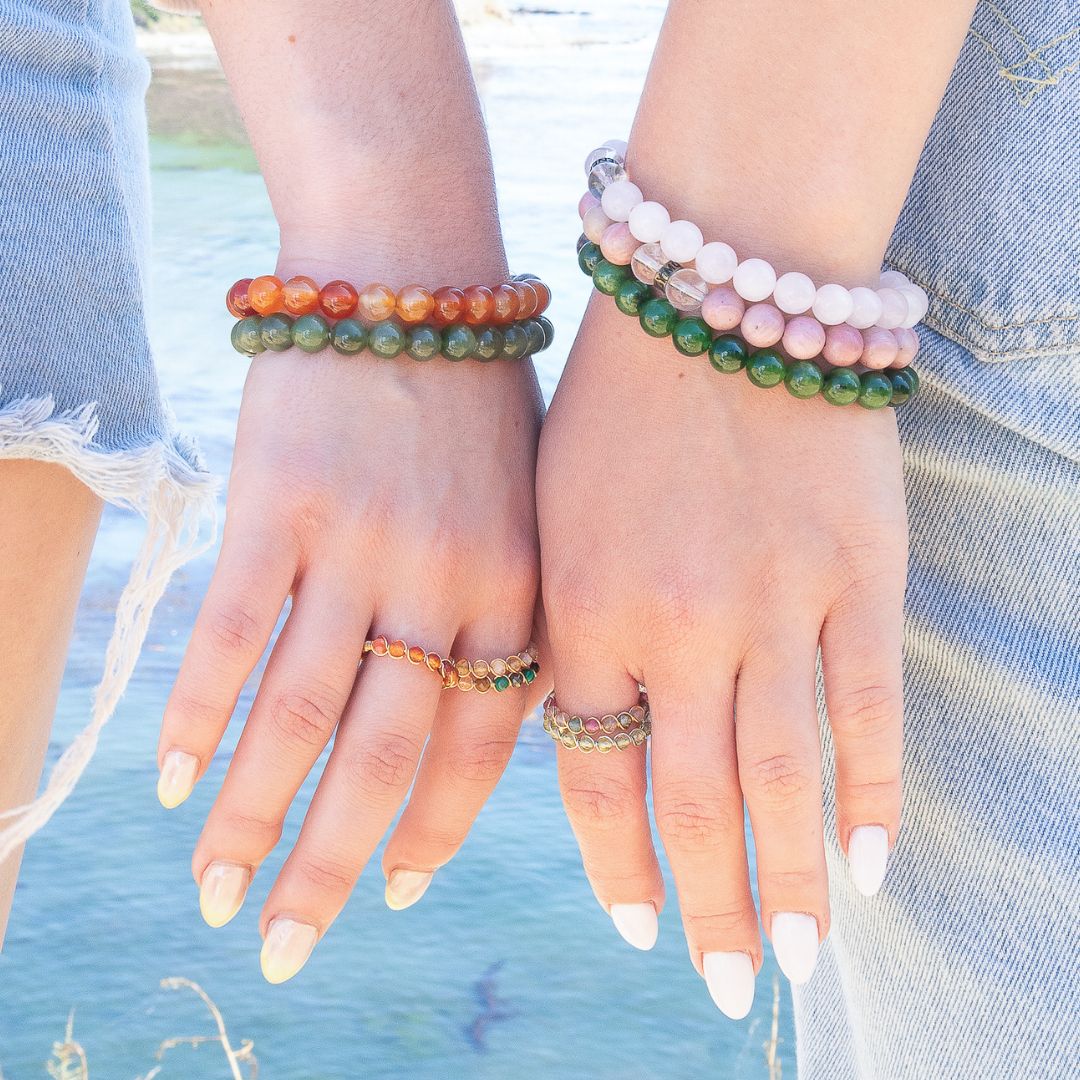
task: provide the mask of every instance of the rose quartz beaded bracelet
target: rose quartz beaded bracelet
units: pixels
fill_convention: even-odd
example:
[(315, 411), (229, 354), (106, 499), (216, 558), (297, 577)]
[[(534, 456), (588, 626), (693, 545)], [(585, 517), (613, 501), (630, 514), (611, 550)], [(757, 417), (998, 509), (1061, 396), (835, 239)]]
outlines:
[(636, 278), (652, 285), (659, 277), (665, 297), (681, 312), (700, 315), (711, 328), (723, 332), (738, 329), (749, 345), (759, 348), (780, 344), (794, 360), (823, 356), (833, 366), (863, 365), (871, 370), (907, 366), (918, 351), (918, 338), (913, 328), (928, 309), (926, 293), (896, 270), (882, 273), (878, 288), (848, 288), (831, 282), (818, 287), (807, 274), (791, 271), (778, 276), (766, 259), (750, 258), (740, 261), (732, 247), (724, 242), (705, 243), (700, 229), (690, 221), (672, 220), (665, 206), (647, 200), (627, 175), (624, 141), (612, 140), (590, 153), (586, 160), (589, 189), (578, 204), (585, 236), (598, 245), (605, 259), (616, 265), (632, 265)]

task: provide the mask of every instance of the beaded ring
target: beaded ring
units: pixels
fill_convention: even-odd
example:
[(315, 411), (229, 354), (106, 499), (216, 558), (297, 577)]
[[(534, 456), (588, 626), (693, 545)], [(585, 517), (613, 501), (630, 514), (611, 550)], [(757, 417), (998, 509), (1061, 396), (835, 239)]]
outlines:
[(596, 290), (612, 297), (620, 311), (638, 318), (643, 330), (652, 337), (670, 337), (676, 349), (685, 356), (707, 355), (716, 371), (731, 374), (744, 369), (751, 383), (766, 390), (783, 382), (789, 393), (798, 398), (811, 398), (819, 393), (830, 404), (841, 406), (856, 403), (873, 411), (887, 405), (898, 407), (914, 397), (919, 389), (919, 377), (912, 367), (858, 372), (847, 366), (827, 370), (811, 358), (787, 362), (782, 352), (767, 346), (751, 351), (744, 339), (734, 334), (716, 334), (703, 318), (679, 312), (669, 300), (656, 295), (652, 286), (632, 276), (628, 267), (603, 260), (600, 248), (583, 237), (585, 243), (579, 246), (578, 259), (582, 271), (591, 277)]
[(559, 707), (553, 691), (544, 702), (543, 727), (553, 740), (559, 742), (566, 748), (588, 753), (594, 750), (602, 754), (615, 750), (625, 750), (633, 746), (643, 746), (651, 732), (651, 715), (646, 691), (641, 689), (638, 704), (625, 711), (600, 717), (585, 717), (569, 714)]
[(490, 691), (501, 692), (511, 688), (531, 684), (540, 671), (536, 645), (532, 642), (521, 653), (491, 660), (457, 660), (427, 651), (418, 646), (410, 646), (403, 640), (379, 636), (365, 641), (361, 661), (368, 655), (408, 660), (414, 666), (425, 666), (441, 678), (444, 690), (476, 691), (482, 694)]

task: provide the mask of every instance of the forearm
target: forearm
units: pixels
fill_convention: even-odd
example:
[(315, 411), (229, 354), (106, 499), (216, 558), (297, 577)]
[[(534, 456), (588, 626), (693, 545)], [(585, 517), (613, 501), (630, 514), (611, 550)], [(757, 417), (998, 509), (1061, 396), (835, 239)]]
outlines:
[[(0, 812), (29, 801), (36, 790), (48, 741), (74, 615), (101, 510), (101, 501), (66, 470), (54, 465), (28, 461), (0, 461), (0, 665), (3, 671), (0, 709)], [(2, 940), (18, 867), (17, 856), (0, 866), (0, 945)]]
[(672, 0), (655, 54), (631, 138), (629, 157), (633, 177), (646, 195), (700, 225), (707, 240), (726, 240), (742, 258), (759, 257), (771, 261), (778, 271), (801, 270), (821, 284), (831, 280), (850, 286), (875, 283), (881, 259), (971, 17), (972, 0), (943, 5), (930, 0), (906, 0), (897, 4), (807, 3), (803, 0)]
[(313, 6), (296, 0), (262, 4), (247, 0), (203, 2), (203, 11), (262, 168), (282, 236), (282, 269), (319, 276), (349, 273), (381, 279), (394, 273), (426, 285), (498, 281), (506, 270), (499, 230), (489, 150), (480, 109), (451, 0), (345, 0)]

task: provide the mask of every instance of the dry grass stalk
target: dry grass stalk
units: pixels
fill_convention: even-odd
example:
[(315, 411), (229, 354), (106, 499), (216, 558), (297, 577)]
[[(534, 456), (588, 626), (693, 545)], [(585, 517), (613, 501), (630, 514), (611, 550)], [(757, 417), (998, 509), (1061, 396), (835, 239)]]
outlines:
[(89, 1073), (87, 1057), (81, 1045), (73, 1037), (74, 1008), (69, 1014), (63, 1043), (53, 1042), (53, 1056), (46, 1064), (47, 1071), (52, 1080), (89, 1080)]
[(774, 995), (770, 1036), (763, 1046), (765, 1053), (765, 1057), (769, 1072), (769, 1080), (782, 1080), (782, 1062), (779, 1052), (779, 1042), (780, 986), (779, 978), (774, 976), (773, 985)]

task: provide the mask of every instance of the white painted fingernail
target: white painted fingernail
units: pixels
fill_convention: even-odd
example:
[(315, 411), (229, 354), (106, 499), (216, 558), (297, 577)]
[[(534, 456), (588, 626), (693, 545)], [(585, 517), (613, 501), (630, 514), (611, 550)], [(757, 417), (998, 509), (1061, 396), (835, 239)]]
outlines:
[(251, 872), (248, 866), (229, 862), (220, 861), (209, 863), (201, 879), (199, 899), (202, 917), (209, 926), (216, 928), (226, 925), (238, 912), (242, 906), (251, 880)]
[(434, 876), (434, 872), (398, 868), (391, 871), (385, 887), (385, 903), (393, 910), (402, 910), (413, 905), (424, 895)]
[(611, 904), (609, 912), (615, 927), (624, 940), (637, 949), (645, 951), (653, 949), (658, 937), (658, 919), (655, 907), (651, 902), (635, 903)]
[(815, 967), (819, 944), (817, 919), (809, 914), (794, 912), (777, 912), (771, 918), (771, 939), (777, 961), (784, 975), (795, 985), (803, 985), (808, 981)]
[(277, 917), (270, 923), (260, 956), (262, 972), (267, 981), (273, 984), (282, 983), (296, 975), (304, 966), (311, 954), (318, 939), (318, 932), (314, 926), (286, 917)]
[(199, 762), (195, 756), (179, 750), (171, 750), (164, 756), (157, 786), (157, 794), (160, 802), (167, 809), (175, 808), (185, 801), (191, 793), (197, 777)]
[(889, 837), (885, 827), (878, 825), (857, 826), (852, 830), (848, 843), (848, 859), (853, 882), (858, 891), (869, 898), (879, 891), (886, 872), (889, 852)]
[(746, 952), (712, 952), (703, 955), (703, 968), (706, 982), (713, 1001), (720, 1010), (731, 1019), (740, 1020), (749, 1014), (753, 1003), (755, 983), (753, 962)]

